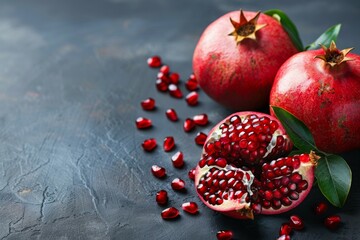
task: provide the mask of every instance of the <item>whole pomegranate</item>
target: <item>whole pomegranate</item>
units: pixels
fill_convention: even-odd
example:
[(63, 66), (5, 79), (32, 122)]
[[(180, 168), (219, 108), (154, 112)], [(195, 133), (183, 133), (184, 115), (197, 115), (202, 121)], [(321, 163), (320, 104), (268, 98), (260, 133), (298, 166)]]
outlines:
[(209, 25), (203, 33), (195, 49), (193, 57), (193, 71), (202, 89), (212, 98), (219, 103), (234, 110), (241, 110), (258, 109), (267, 106), (269, 101), (269, 95), (272, 84), (277, 71), (280, 67), (289, 57), (298, 52), (287, 33), (278, 21), (271, 17), (261, 13), (250, 12), (240, 10), (240, 20), (238, 11), (228, 13), (219, 18)]
[(332, 42), (329, 48), (323, 47), (323, 49), (303, 52), (295, 55), (291, 58), (280, 68), (275, 80), (270, 97), (270, 104), (274, 106), (282, 107), (293, 114), (307, 125), (313, 135), (317, 147), (323, 151), (337, 153), (360, 148), (360, 56), (348, 52), (352, 49), (338, 50), (334, 42)]
[(261, 214), (278, 214), (289, 210), (300, 204), (310, 191), (314, 178), (314, 168), (316, 160), (314, 153), (297, 155), (290, 157), (282, 157), (292, 149), (292, 143), (278, 120), (269, 115), (255, 112), (238, 112), (226, 118), (215, 126), (210, 132), (204, 145), (202, 155), (195, 171), (195, 185), (196, 191), (201, 200), (211, 209), (233, 217), (242, 219), (253, 218), (254, 213)]

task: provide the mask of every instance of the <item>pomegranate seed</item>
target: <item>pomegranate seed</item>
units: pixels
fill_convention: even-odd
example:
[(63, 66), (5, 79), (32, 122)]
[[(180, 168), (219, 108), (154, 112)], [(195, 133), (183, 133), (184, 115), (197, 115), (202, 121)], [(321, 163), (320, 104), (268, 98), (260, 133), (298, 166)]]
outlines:
[(144, 110), (154, 110), (155, 106), (155, 100), (152, 98), (148, 98), (146, 99), (142, 101), (141, 100), (141, 105)]
[(168, 196), (167, 191), (163, 190), (161, 190), (157, 192), (156, 195), (156, 202), (161, 205), (165, 205), (168, 201)]
[(153, 56), (147, 59), (147, 64), (148, 62), (149, 67), (156, 68), (160, 67), (162, 64), (161, 59), (160, 57), (155, 55), (156, 56)]
[(197, 114), (199, 115), (195, 115), (193, 118), (194, 121), (197, 125), (204, 126), (208, 124), (208, 118), (207, 114)]
[(175, 168), (182, 168), (184, 164), (183, 157), (183, 153), (179, 151), (180, 152), (175, 153), (172, 157), (171, 159), (172, 163)]
[(167, 83), (163, 80), (161, 79), (157, 79), (156, 82), (156, 87), (159, 91), (164, 92), (166, 92), (168, 88), (168, 83)]
[(187, 132), (188, 132), (192, 131), (195, 127), (195, 123), (192, 119), (188, 118), (184, 121), (184, 125), (183, 128), (184, 126), (184, 131)]
[(189, 79), (194, 81), (198, 81), (197, 80), (194, 74), (192, 74), (194, 73), (190, 74)]
[(185, 84), (185, 87), (190, 91), (194, 91), (198, 89), (198, 84), (196, 80), (188, 79)]
[(325, 226), (329, 229), (334, 230), (338, 228), (341, 222), (341, 220), (340, 216), (336, 215), (332, 215), (332, 216), (327, 217), (324, 222)]
[(324, 202), (322, 202), (318, 203), (315, 207), (315, 213), (316, 215), (320, 215), (324, 214), (327, 210), (328, 209), (328, 205)]
[(197, 133), (197, 134), (195, 138), (195, 143), (199, 145), (203, 146), (207, 138), (207, 135), (205, 133), (201, 132)]
[(281, 226), (279, 233), (280, 237), (282, 235), (290, 235), (292, 231), (292, 229), (289, 223), (283, 223)]
[(160, 68), (160, 72), (165, 73), (163, 74), (168, 74), (170, 71), (170, 67), (168, 65), (164, 65)]
[(152, 125), (152, 121), (149, 119), (141, 117), (140, 117), (136, 119), (136, 127), (139, 129), (143, 129), (150, 128)]
[(194, 181), (195, 179), (195, 173), (196, 169), (195, 171), (196, 168), (193, 168), (189, 170), (188, 175), (190, 179)]
[(162, 178), (166, 176), (166, 172), (165, 168), (161, 167), (157, 165), (153, 165), (151, 168), (151, 171), (154, 176), (158, 178)]
[(174, 84), (170, 84), (168, 87), (168, 89), (170, 93), (171, 96), (175, 98), (181, 98), (183, 97), (182, 92), (178, 87), (178, 86)]
[(151, 151), (155, 149), (157, 145), (156, 139), (152, 138), (144, 140), (144, 142), (142, 144), (143, 149), (146, 151)]
[(179, 190), (177, 191), (185, 189), (185, 183), (182, 179), (178, 178), (175, 178), (171, 183), (171, 187), (175, 190)]
[(276, 240), (291, 240), (291, 239), (289, 235), (282, 235)]
[(165, 138), (163, 144), (164, 151), (169, 152), (167, 151), (171, 151), (174, 147), (175, 145), (175, 141), (173, 137), (171, 136), (169, 136)]
[(178, 73), (174, 72), (175, 73), (171, 73), (169, 76), (170, 80), (170, 82), (174, 84), (178, 84), (179, 83), (180, 75)]
[(188, 105), (193, 106), (197, 105), (198, 103), (198, 93), (194, 91), (192, 92), (190, 92), (186, 97), (186, 101)]
[(162, 211), (161, 216), (164, 219), (173, 219), (179, 216), (179, 210), (173, 207), (169, 207), (171, 208), (168, 208)]
[(194, 214), (198, 213), (198, 205), (194, 202), (187, 202), (182, 204), (182, 209), (186, 212), (191, 213), (189, 214)]
[(173, 109), (170, 109), (166, 110), (166, 115), (169, 120), (173, 121), (177, 121), (178, 119), (178, 117), (176, 111)]
[(157, 75), (157, 79), (159, 79), (163, 81), (167, 84), (170, 84), (170, 79), (168, 75), (169, 74), (165, 74), (161, 72), (160, 71)]
[(230, 230), (220, 230), (222, 231), (218, 231), (217, 234), (217, 239), (220, 240), (231, 240), (233, 237), (233, 232)]
[(298, 216), (297, 215), (294, 215), (290, 216), (290, 227), (297, 230), (302, 230), (304, 228), (304, 224), (302, 219)]

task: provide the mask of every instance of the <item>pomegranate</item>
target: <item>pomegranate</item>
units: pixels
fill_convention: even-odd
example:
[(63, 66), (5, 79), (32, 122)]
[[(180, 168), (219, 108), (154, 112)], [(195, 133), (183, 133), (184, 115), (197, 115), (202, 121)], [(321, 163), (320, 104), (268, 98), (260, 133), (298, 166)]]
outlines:
[(217, 239), (220, 240), (230, 240), (232, 239), (234, 234), (233, 233), (231, 230), (220, 230), (222, 231), (218, 231), (217, 234)]
[(238, 11), (230, 12), (222, 16), (209, 25), (203, 33), (195, 49), (193, 57), (193, 69), (197, 80), (202, 89), (212, 98), (219, 103), (229, 108), (236, 110), (258, 109), (267, 105), (270, 91), (276, 72), (287, 59), (298, 51), (285, 30), (279, 22), (273, 18), (259, 12), (244, 11), (240, 10), (240, 19)]
[(190, 213), (191, 214), (197, 214), (198, 212), (198, 205), (194, 202), (186, 202), (182, 204), (182, 209), (186, 212)]
[(341, 222), (341, 217), (337, 215), (333, 215), (328, 217), (324, 220), (325, 227), (326, 226), (328, 229), (333, 230), (334, 230), (338, 228)]
[(303, 218), (301, 218), (297, 215), (291, 215), (290, 218), (290, 227), (293, 229), (298, 230), (302, 230), (304, 227), (304, 223), (302, 219)]
[(238, 112), (226, 118), (215, 126), (210, 132), (204, 145), (201, 159), (196, 167), (195, 178), (195, 187), (198, 195), (205, 205), (214, 210), (236, 218), (253, 218), (253, 213), (270, 214), (276, 214), (288, 211), (300, 204), (310, 191), (314, 180), (314, 169), (318, 157), (313, 153), (277, 158), (291, 151), (292, 144), (279, 121), (270, 115), (253, 112)]
[(274, 106), (281, 107), (290, 112), (302, 121), (310, 130), (314, 137), (315, 143), (319, 149), (328, 152), (338, 153), (360, 148), (360, 113), (359, 109), (360, 101), (360, 56), (348, 52), (352, 49), (338, 50), (334, 42), (332, 42), (329, 48), (323, 47), (323, 49), (307, 51), (297, 54), (284, 63), (279, 70), (274, 82), (270, 97), (270, 104)]
[(171, 207), (164, 209), (161, 214), (161, 217), (166, 220), (171, 219), (173, 219), (179, 216), (179, 210), (174, 207)]
[(324, 202), (320, 202), (315, 206), (314, 210), (316, 215), (320, 215), (324, 214), (327, 210), (328, 209), (328, 205)]

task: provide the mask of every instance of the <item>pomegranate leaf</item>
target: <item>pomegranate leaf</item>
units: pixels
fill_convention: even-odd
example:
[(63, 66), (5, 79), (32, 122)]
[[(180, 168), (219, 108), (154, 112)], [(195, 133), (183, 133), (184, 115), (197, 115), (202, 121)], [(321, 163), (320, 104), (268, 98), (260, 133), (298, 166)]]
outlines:
[(326, 30), (322, 35), (312, 43), (310, 45), (306, 46), (305, 50), (312, 50), (320, 48), (320, 44), (325, 45), (323, 46), (329, 47), (332, 40), (336, 42), (336, 40), (339, 34), (341, 28), (341, 24), (336, 24), (338, 25), (335, 25)]
[(277, 117), (284, 127), (291, 140), (292, 140), (295, 147), (304, 152), (308, 153), (312, 150), (317, 150), (317, 148), (315, 144), (314, 139), (311, 133), (305, 124), (289, 112), (284, 109), (279, 107), (271, 106), (272, 109)]
[(301, 40), (297, 29), (296, 26), (284, 12), (280, 10), (276, 9), (272, 9), (265, 11), (264, 14), (268, 15), (274, 18), (279, 21), (289, 35), (292, 41), (295, 45), (296, 47), (299, 51), (303, 51), (304, 49), (303, 45)]
[(315, 175), (320, 189), (324, 196), (328, 199), (330, 203), (337, 207), (342, 207), (347, 199), (348, 194), (350, 190), (352, 178), (352, 173), (350, 168), (345, 160), (341, 157), (337, 155), (325, 155), (319, 159), (317, 167), (315, 171)]

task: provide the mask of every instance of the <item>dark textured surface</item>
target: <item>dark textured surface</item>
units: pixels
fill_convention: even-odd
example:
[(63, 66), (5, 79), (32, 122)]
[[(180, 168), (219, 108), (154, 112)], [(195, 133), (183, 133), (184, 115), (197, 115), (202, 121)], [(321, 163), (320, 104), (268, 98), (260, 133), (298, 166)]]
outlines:
[[(354, 46), (358, 54), (360, 31), (356, 20), (360, 11), (359, 0), (328, 1), (225, 1), (215, 0), (203, 1), (89, 0), (38, 0), (3, 0), (0, 4), (0, 143), (0, 239), (214, 239), (217, 231), (221, 229), (232, 229), (237, 239), (275, 239), (280, 225), (292, 213), (297, 213), (305, 218), (306, 230), (294, 234), (293, 239), (359, 239), (360, 209), (360, 185), (358, 179), (360, 173), (359, 150), (345, 155), (353, 171), (354, 180), (348, 201), (343, 209), (331, 208), (329, 212), (341, 214), (344, 223), (338, 231), (332, 232), (325, 229), (322, 224), (322, 217), (314, 217), (310, 206), (315, 202), (323, 199), (316, 188), (300, 207), (290, 213), (275, 216), (259, 217), (254, 221), (237, 221), (215, 213), (200, 204), (200, 214), (194, 217), (181, 212), (181, 217), (175, 221), (163, 221), (160, 217), (161, 207), (156, 204), (154, 198), (156, 191), (166, 188), (170, 196), (170, 205), (180, 208), (181, 202), (193, 200), (199, 203), (186, 172), (197, 162), (201, 149), (192, 142), (197, 131), (187, 134), (182, 131), (182, 120), (197, 113), (207, 112), (212, 123), (208, 127), (196, 129), (207, 132), (212, 125), (230, 113), (209, 99), (200, 91), (200, 105), (192, 108), (187, 106), (184, 100), (177, 100), (156, 91), (154, 86), (156, 71), (146, 67), (146, 57), (159, 53), (166, 62), (185, 79), (191, 72), (192, 52), (199, 37), (206, 25), (228, 11), (243, 8), (249, 10), (264, 10), (272, 8), (279, 8), (287, 12), (297, 25), (304, 43), (309, 43), (328, 27), (339, 22), (344, 23), (338, 43), (339, 48)], [(176, 149), (185, 152), (186, 167), (181, 170), (173, 169), (169, 158), (174, 152), (166, 153), (159, 147), (152, 153), (144, 153), (139, 145), (145, 138), (155, 137), (161, 146), (163, 138), (168, 135), (174, 135), (177, 145)], [(155, 162), (168, 168), (168, 178), (162, 181), (155, 179), (150, 173), (150, 166)], [(173, 177), (183, 177), (187, 183), (188, 193), (180, 194), (172, 191), (169, 184)], [(146, 131), (135, 130), (134, 121), (138, 116), (151, 117), (155, 127)], [(148, 97), (156, 98), (158, 106), (156, 112), (144, 112), (140, 107), (140, 101)], [(181, 119), (176, 123), (168, 122), (163, 112), (170, 107), (175, 107)]]

